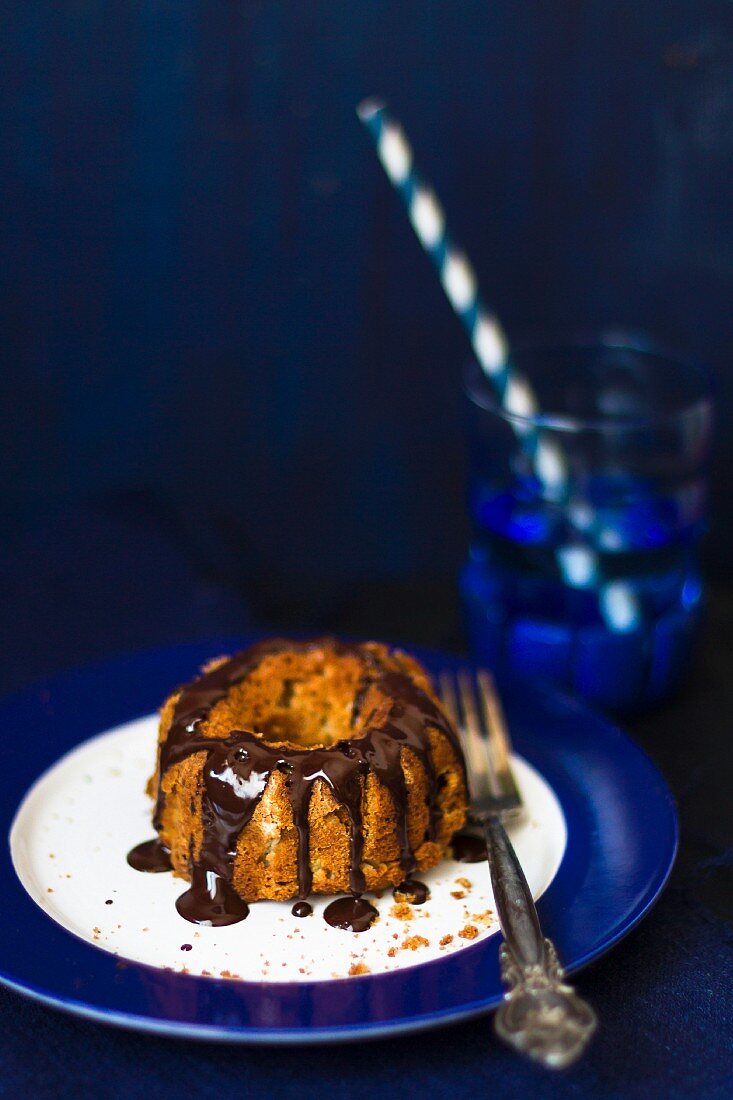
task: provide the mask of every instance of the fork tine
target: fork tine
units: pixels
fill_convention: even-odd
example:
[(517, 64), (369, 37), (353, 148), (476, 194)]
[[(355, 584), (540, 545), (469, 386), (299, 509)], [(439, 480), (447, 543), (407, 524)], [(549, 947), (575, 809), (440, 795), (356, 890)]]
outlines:
[(477, 705), (471, 678), (467, 670), (461, 670), (458, 674), (458, 687), (463, 711), (468, 749), (469, 772), (476, 776), (476, 788), (480, 791), (485, 789), (496, 792), (496, 785), (487, 749), (487, 743)]
[(440, 694), (445, 709), (452, 721), (458, 734), (465, 761), (469, 792), (472, 800), (475, 796), (475, 781), (472, 763), (472, 754), (470, 740), (465, 725), (461, 718), (453, 675), (446, 670), (440, 674), (439, 681)]
[(509, 734), (499, 695), (492, 675), (488, 670), (482, 669), (477, 672), (476, 678), (488, 739), (490, 752), (492, 756), (494, 776), (499, 794), (505, 798), (515, 802), (518, 809), (522, 805), (521, 794), (515, 781), (510, 759), (511, 745)]
[(476, 678), (488, 735), (495, 761), (496, 767), (509, 768), (509, 737), (503, 712), (493, 677), (487, 669), (482, 669), (477, 672)]
[(439, 690), (441, 699), (444, 707), (449, 717), (458, 730), (460, 726), (460, 720), (455, 690), (451, 674), (446, 671), (442, 671), (439, 677)]

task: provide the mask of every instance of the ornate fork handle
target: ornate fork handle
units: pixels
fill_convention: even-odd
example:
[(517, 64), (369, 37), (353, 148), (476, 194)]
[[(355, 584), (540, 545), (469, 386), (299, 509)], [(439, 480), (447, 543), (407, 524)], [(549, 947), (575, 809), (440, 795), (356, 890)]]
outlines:
[(561, 1068), (573, 1063), (580, 1055), (598, 1024), (592, 1008), (567, 985), (553, 944), (542, 935), (536, 908), (521, 866), (501, 820), (494, 815), (481, 821), (485, 832), (493, 890), (499, 918), (505, 941), (500, 950), (501, 976), (508, 991), (495, 1016), (495, 1028), (499, 1036), (522, 1052), (548, 1067)]

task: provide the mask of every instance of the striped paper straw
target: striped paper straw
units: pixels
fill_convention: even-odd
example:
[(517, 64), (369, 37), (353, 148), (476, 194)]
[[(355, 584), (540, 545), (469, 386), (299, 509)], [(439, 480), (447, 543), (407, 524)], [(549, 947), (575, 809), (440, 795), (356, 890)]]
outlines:
[[(401, 197), (416, 235), (433, 262), (446, 295), (466, 329), (478, 362), (494, 387), (504, 411), (527, 419), (540, 410), (528, 380), (510, 363), (508, 340), (496, 315), (482, 303), (474, 270), (465, 252), (456, 245), (448, 230), (443, 210), (433, 189), (416, 168), (412, 149), (400, 124), (392, 117), (381, 100), (370, 98), (358, 105), (357, 113), (372, 137), (385, 172)], [(570, 508), (568, 518), (580, 540), (557, 550), (556, 562), (564, 581), (571, 587), (598, 590), (600, 611), (609, 628), (616, 632), (635, 630), (641, 620), (638, 602), (632, 588), (623, 581), (604, 581), (598, 555), (588, 542), (594, 531), (595, 519), (592, 512), (576, 525)], [(548, 500), (558, 502), (566, 499), (568, 488), (567, 462), (560, 448), (529, 423), (510, 421), (516, 433)]]
[[(380, 100), (368, 99), (358, 106), (357, 113), (374, 140), (379, 158), (388, 176), (402, 198), (417, 237), (433, 262), (446, 295), (466, 329), (478, 362), (498, 393), (503, 408), (513, 415), (528, 418), (538, 411), (538, 405), (529, 383), (509, 362), (509, 343), (498, 318), (482, 303), (474, 270), (465, 253), (453, 241), (447, 229), (444, 213), (435, 193), (415, 167), (412, 150), (402, 128), (388, 113), (385, 105)], [(515, 429), (522, 438), (523, 449), (529, 454), (534, 470), (549, 500), (561, 500), (567, 491), (567, 470), (563, 456), (553, 442), (544, 438), (527, 424), (515, 424)]]

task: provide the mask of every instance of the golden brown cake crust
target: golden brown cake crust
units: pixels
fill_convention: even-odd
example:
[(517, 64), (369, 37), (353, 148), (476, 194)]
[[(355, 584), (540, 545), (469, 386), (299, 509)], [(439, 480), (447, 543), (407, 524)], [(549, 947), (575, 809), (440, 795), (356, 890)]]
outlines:
[(155, 823), (177, 875), (195, 882), (207, 873), (225, 880), (242, 900), (288, 899), (312, 893), (329, 894), (379, 889), (402, 882), (409, 873), (435, 866), (466, 814), (465, 773), (457, 737), (435, 694), (426, 671), (414, 658), (375, 642), (349, 646), (329, 637), (300, 643), (274, 639), (208, 665), (201, 676), (167, 698), (161, 712), (157, 769), (148, 787), (157, 797)]

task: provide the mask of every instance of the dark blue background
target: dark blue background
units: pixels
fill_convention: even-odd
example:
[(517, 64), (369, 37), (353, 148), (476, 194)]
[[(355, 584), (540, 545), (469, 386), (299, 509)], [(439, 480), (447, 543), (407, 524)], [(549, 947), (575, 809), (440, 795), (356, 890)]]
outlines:
[[(707, 548), (711, 571), (725, 572), (733, 549), (733, 371), (733, 6), (726, 0), (524, 0), (339, 0), (206, 0), (0, 0), (0, 413), (0, 689), (129, 648), (242, 632), (253, 625), (332, 629), (436, 645), (458, 642), (454, 581), (465, 543), (459, 370), (466, 343), (352, 112), (362, 95), (382, 93), (402, 120), (480, 272), (481, 281), (512, 334), (614, 322), (645, 329), (711, 363), (721, 385), (722, 429), (715, 473), (715, 527)], [(708, 638), (689, 681), (663, 711), (635, 723), (634, 732), (661, 765), (680, 803), (684, 839), (672, 886), (640, 930), (578, 981), (602, 1017), (602, 1032), (585, 1062), (560, 1080), (519, 1062), (490, 1038), (487, 1022), (338, 1053), (234, 1051), (119, 1034), (53, 1014), (0, 990), (0, 1096), (312, 1096), (415, 1092), (432, 1097), (729, 1097), (733, 1090), (733, 872), (729, 717), (733, 704), (733, 589), (719, 581), (712, 590)]]
[[(642, 3), (383, 0), (327, 2), (29, 1), (4, 4), (2, 87), (2, 408), (0, 495), (3, 515), (27, 525), (84, 501), (131, 493), (180, 530), (188, 547), (216, 575), (246, 582), (267, 612), (299, 602), (312, 610), (371, 579), (453, 574), (463, 552), (461, 405), (457, 373), (468, 349), (353, 111), (362, 95), (382, 92), (401, 118), (511, 334), (612, 322), (645, 328), (709, 361), (723, 382), (723, 411), (732, 409), (733, 191), (733, 10), (727, 0), (646, 0)], [(710, 553), (724, 564), (733, 545), (729, 524), (733, 446), (724, 431), (717, 476), (718, 534)]]

